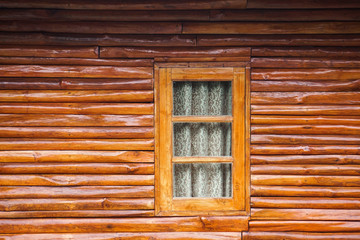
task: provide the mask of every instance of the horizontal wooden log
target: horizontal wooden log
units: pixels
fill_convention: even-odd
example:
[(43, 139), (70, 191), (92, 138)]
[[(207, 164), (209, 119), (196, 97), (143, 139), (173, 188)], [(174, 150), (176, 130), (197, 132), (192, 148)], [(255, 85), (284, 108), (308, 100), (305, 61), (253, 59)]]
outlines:
[(47, 126), (103, 126), (153, 126), (153, 115), (75, 115), (67, 114), (69, 115), (57, 114), (0, 114), (0, 126), (40, 126), (38, 127)]
[[(80, 46), (92, 46), (96, 45), (107, 46), (196, 46), (196, 36), (192, 35), (147, 35), (141, 34), (131, 35), (99, 34), (86, 34), (81, 35), (68, 33), (64, 34), (40, 33), (30, 33), (0, 32), (0, 44), (10, 45), (8, 44), (41, 45), (45, 45)], [(352, 44), (356, 46), (357, 40), (348, 39), (348, 42), (344, 42), (343, 44)], [(348, 38), (346, 35), (342, 37)]]
[(236, 47), (220, 48), (196, 47), (178, 47), (175, 49), (172, 47), (153, 47), (149, 48), (141, 47), (100, 47), (100, 58), (143, 58), (166, 57), (224, 57), (233, 57), (250, 56), (250, 48), (240, 48)]
[(39, 139), (5, 138), (0, 138), (0, 150), (66, 150), (154, 150), (154, 139), (99, 139), (95, 140), (91, 139)]
[[(3, 186), (82, 186), (80, 185), (89, 186), (105, 186), (110, 185), (119, 186), (146, 184), (150, 184), (153, 179), (153, 175), (137, 178), (136, 176), (128, 175), (109, 175), (93, 174), (87, 175), (83, 174), (75, 175), (65, 175), (43, 174), (38, 175), (28, 174), (24, 174), (8, 175), (2, 174), (0, 177), (0, 185)], [(139, 197), (131, 194), (133, 189), (129, 188), (129, 197)]]
[(102, 139), (125, 138), (129, 139), (136, 138), (154, 138), (154, 128), (150, 127), (0, 127), (0, 134), (1, 138), (57, 138), (68, 139), (77, 138), (90, 139), (98, 138)]
[[(149, 21), (205, 21), (209, 20), (209, 11), (190, 11), (192, 10), (179, 11), (175, 10), (159, 11), (154, 10), (150, 11), (147, 10), (139, 11), (99, 10), (76, 10), (50, 9), (52, 10), (44, 9), (2, 9), (0, 12), (0, 20), (21, 20), (23, 21), (28, 20), (57, 21), (121, 21), (128, 22)], [(338, 18), (335, 20), (355, 20), (356, 18), (351, 11), (346, 11), (342, 10), (340, 14), (342, 13), (349, 16), (348, 17)], [(324, 11), (323, 17), (327, 16), (328, 11)]]
[[(302, 21), (300, 22), (309, 21), (356, 21), (360, 20), (358, 12), (359, 13), (357, 9), (335, 9), (337, 10), (329, 9), (305, 9), (307, 10), (299, 9), (295, 10), (287, 9), (272, 9), (271, 11), (267, 10), (252, 9), (248, 9), (244, 10), (214, 10), (210, 11), (210, 21), (265, 21), (269, 22), (274, 21), (280, 21), (284, 22), (293, 21)], [(4, 12), (5, 16), (2, 17), (3, 20), (21, 20), (21, 13), (25, 14), (24, 18), (29, 19), (36, 19), (35, 13), (22, 11), (11, 10), (10, 13)], [(42, 14), (43, 15), (42, 19), (46, 17), (46, 13)]]
[(295, 196), (302, 197), (328, 197), (335, 198), (333, 197), (350, 198), (360, 198), (360, 187), (326, 187), (322, 186), (318, 187), (307, 187), (301, 186), (303, 187), (293, 186), (251, 186), (251, 195), (259, 197), (291, 197)]
[[(316, 208), (323, 209), (360, 209), (360, 199), (352, 198), (326, 198), (320, 197), (322, 198), (306, 197), (251, 197), (251, 204), (252, 208), (287, 208), (310, 209)], [(327, 210), (323, 210), (323, 212), (327, 212)], [(350, 213), (352, 211), (346, 210)], [(336, 220), (334, 219), (328, 219), (331, 220)], [(358, 217), (360, 218), (360, 214)]]
[(70, 210), (68, 211), (20, 211), (4, 212), (0, 212), (0, 217), (4, 219), (32, 218), (84, 218), (89, 217), (91, 218), (98, 217), (145, 217), (154, 216), (154, 210)]
[(304, 115), (343, 115), (348, 116), (355, 115), (360, 115), (360, 105), (309, 105), (303, 106), (295, 105), (297, 106), (291, 105), (251, 105), (251, 114), (278, 115), (297, 115), (295, 116)]
[(149, 90), (78, 90), (65, 90), (67, 91), (59, 90), (0, 90), (0, 102), (153, 102), (153, 91)]
[(154, 103), (72, 103), (7, 103), (0, 103), (0, 113), (40, 114), (103, 114), (122, 115), (129, 114), (133, 114), (137, 115), (142, 114), (150, 114), (150, 115), (154, 113)]
[(343, 176), (345, 175), (356, 176), (360, 174), (360, 165), (343, 165), (339, 166), (329, 165), (252, 165), (251, 168), (251, 173), (254, 174), (282, 175), (326, 175), (331, 176), (338, 175)]
[(299, 240), (303, 239), (314, 240), (328, 240), (329, 238), (335, 240), (355, 240), (359, 238), (360, 236), (360, 232), (358, 233), (343, 233), (345, 232), (337, 233), (327, 233), (321, 232), (321, 233), (299, 232), (244, 232), (243, 235), (243, 239), (246, 240), (268, 240), (279, 239), (284, 238), (288, 240)]
[(249, 223), (250, 231), (288, 231), (295, 232), (299, 231), (310, 232), (317, 232), (324, 231), (325, 228), (327, 232), (360, 232), (360, 222), (358, 221), (351, 222), (347, 221), (252, 221)]
[(61, 240), (65, 240), (65, 238), (69, 236), (75, 240), (87, 240), (91, 239), (114, 240), (120, 239), (124, 240), (143, 239), (150, 239), (165, 240), (169, 239), (176, 240), (188, 239), (195, 240), (227, 240), (231, 239), (236, 240), (242, 240), (242, 232), (162, 232), (158, 233), (154, 232), (135, 233), (137, 232), (130, 233), (126, 233), (77, 233), (57, 234), (53, 233), (51, 234), (13, 234), (9, 235), (1, 234), (0, 237), (6, 240), (55, 240), (53, 239)]
[(283, 8), (287, 9), (289, 8), (304, 9), (311, 8), (309, 9), (318, 8), (336, 8), (334, 9), (343, 8), (359, 8), (360, 6), (359, 2), (351, 0), (344, 0), (344, 1), (340, 3), (336, 1), (332, 0), (322, 0), (314, 2), (315, 1), (307, 0), (300, 2), (302, 3), (296, 2), (290, 2), (283, 0), (249, 0), (248, 3), (247, 7), (250, 8), (260, 8), (269, 9), (278, 8), (282, 9)]
[(352, 59), (356, 60), (359, 56), (360, 47), (359, 49), (358, 46), (356, 48), (340, 47), (292, 47), (288, 48), (270, 47), (254, 48), (252, 52), (252, 56), (259, 57), (314, 57), (335, 58), (337, 59), (342, 58), (351, 60)]
[(253, 155), (249, 158), (251, 159), (251, 164), (308, 164), (318, 164), (339, 165), (349, 164), (360, 165), (360, 155)]
[(273, 91), (282, 92), (318, 92), (323, 91), (321, 92), (350, 91), (360, 91), (360, 79), (357, 80), (344, 80), (340, 81), (334, 80), (327, 80), (313, 81), (309, 80), (289, 81), (282, 81), (284, 80), (277, 81), (271, 81), (267, 80), (263, 81), (251, 81), (251, 91), (275, 92)]
[(253, 125), (251, 128), (251, 133), (254, 134), (293, 134), (291, 135), (300, 134), (319, 134), (328, 135), (335, 134), (358, 135), (360, 132), (360, 126), (353, 126), (331, 125), (285, 125), (281, 126), (277, 125)]
[(360, 92), (311, 92), (307, 93), (303, 92), (252, 92), (251, 95), (251, 103), (254, 104), (315, 104), (360, 104)]
[(53, 90), (67, 89), (88, 90), (153, 90), (153, 79), (99, 79), (95, 78), (91, 79), (87, 78), (0, 78), (0, 90), (36, 90), (40, 89)]
[[(359, 34), (360, 23), (356, 22), (342, 22), (338, 21), (330, 22), (323, 21), (324, 22), (254, 22), (223, 22), (219, 23), (211, 22), (213, 23), (205, 22), (190, 22), (192, 23), (184, 22), (183, 24), (182, 33), (187, 34)], [(13, 31), (18, 31), (19, 27), (9, 28)], [(0, 25), (0, 30), (4, 29)]]
[(253, 69), (250, 77), (254, 80), (358, 80), (360, 77), (360, 69)]
[(93, 198), (150, 198), (154, 197), (154, 186), (73, 186), (67, 187), (55, 186), (51, 187), (33, 186), (8, 186), (6, 187), (0, 187), (2, 193), (0, 196), (1, 199), (10, 199), (27, 198), (31, 199), (46, 198), (84, 198), (86, 199)]
[(101, 2), (95, 2), (87, 0), (82, 0), (67, 2), (54, 2), (47, 0), (42, 0), (35, 2), (36, 3), (26, 0), (22, 0), (15, 3), (8, 0), (1, 2), (0, 7), (9, 8), (43, 8), (66, 9), (84, 9), (107, 10), (166, 10), (166, 11), (175, 9), (179, 10), (196, 9), (219, 9), (246, 8), (246, 1), (242, 0), (225, 0), (220, 2), (216, 0), (184, 0), (180, 2), (175, 0), (150, 0), (143, 2), (135, 2), (131, 0), (127, 0), (119, 2), (115, 2), (110, 0), (105, 0)]
[[(21, 32), (39, 32), (62, 33), (71, 33), (94, 34), (181, 34), (181, 23), (177, 22), (115, 22), (79, 21), (65, 22), (47, 21), (43, 21), (2, 21), (0, 24), (0, 31)], [(351, 33), (351, 31), (347, 31), (346, 33)]]
[(261, 115), (251, 115), (251, 123), (256, 124), (273, 124), (292, 125), (296, 124), (323, 125), (360, 125), (360, 116), (287, 116), (265, 115), (267, 116)]
[(81, 210), (148, 210), (154, 208), (154, 200), (151, 198), (130, 198), (126, 199), (122, 198), (96, 198), (84, 199), (62, 198), (53, 199), (51, 198), (44, 199), (6, 199), (0, 200), (0, 211), (58, 211)]
[[(149, 67), (153, 66), (153, 60), (149, 59), (129, 59), (125, 60), (121, 59), (94, 59), (80, 58), (70, 57), (66, 58), (60, 57), (46, 57), (46, 55), (43, 57), (32, 57), (30, 54), (30, 57), (10, 57), (12, 56), (4, 57), (0, 57), (0, 63), (7, 65), (17, 65), (15, 64), (24, 65), (28, 64), (31, 65), (72, 65), (95, 66), (111, 66), (132, 67)], [(37, 46), (32, 48), (37, 49)]]
[[(307, 176), (295, 175), (297, 176), (291, 175), (252, 175), (251, 179), (253, 185), (284, 186), (328, 186), (351, 187), (356, 187), (360, 186), (360, 181), (358, 176)], [(324, 187), (324, 191), (326, 190)]]
[(0, 57), (36, 57), (59, 58), (98, 58), (98, 47), (63, 47), (43, 46), (39, 46), (35, 47), (31, 46), (0, 46)]
[(320, 144), (327, 144), (331, 145), (340, 144), (349, 144), (347, 145), (356, 144), (360, 144), (360, 135), (288, 135), (266, 134), (252, 134), (251, 139), (251, 143), (256, 144), (287, 144), (292, 145), (297, 144), (301, 145), (302, 144), (311, 144), (315, 145)]
[(154, 152), (148, 151), (0, 151), (0, 162), (22, 162), (20, 163), (28, 162), (32, 163), (43, 162), (85, 162), (154, 162)]
[(148, 67), (126, 67), (104, 66), (70, 66), (28, 65), (0, 65), (0, 73), (2, 77), (67, 77), (102, 78), (152, 78), (152, 68)]
[(360, 221), (360, 210), (345, 210), (335, 209), (337, 210), (329, 209), (324, 210), (320, 209), (263, 209), (252, 209), (251, 211), (252, 219), (261, 220), (322, 220), (327, 221), (331, 220), (356, 221)]
[(360, 145), (298, 145), (294, 146), (290, 145), (251, 145), (251, 154), (271, 155), (278, 154), (284, 155), (287, 154), (310, 154), (308, 155), (317, 154), (350, 154), (348, 155), (360, 154)]
[[(360, 60), (352, 59), (342, 59), (340, 60), (336, 59), (320, 59), (312, 58), (314, 59), (304, 58), (265, 58), (260, 58), (262, 57), (256, 58), (256, 57), (251, 59), (251, 67), (258, 68), (355, 68), (360, 67)], [(338, 54), (341, 55), (341, 53)]]
[[(154, 174), (154, 165), (146, 163), (34, 163), (0, 163), (0, 173), (5, 174), (131, 174), (128, 176), (124, 176), (125, 181), (129, 181), (129, 185), (153, 185), (154, 178), (151, 174)], [(150, 174), (148, 177), (148, 175), (130, 176), (134, 174)]]
[[(230, 34), (232, 35), (220, 35), (216, 34), (212, 35), (200, 35), (197, 37), (198, 41), (197, 42), (198, 46), (254, 46), (272, 46), (276, 47), (283, 46), (306, 46), (310, 47), (319, 46), (351, 47), (358, 47), (360, 42), (360, 37), (357, 35), (324, 35), (326, 34), (317, 35), (311, 34), (313, 35), (297, 35), (293, 34), (289, 35), (248, 35), (244, 34), (238, 35)], [(3, 39), (4, 42), (10, 42), (10, 36), (0, 34), (0, 39)], [(34, 36), (34, 40), (40, 37)], [(30, 38), (28, 42), (32, 42)], [(11, 36), (16, 36), (15, 34)]]
[[(176, 231), (213, 231), (217, 232), (236, 231), (243, 231), (248, 229), (247, 218), (243, 217), (173, 217), (151, 218), (103, 218), (81, 219), (77, 218), (51, 219), (32, 219), (31, 221), (24, 219), (0, 219), (0, 233), (55, 233), (66, 233), (70, 232), (74, 233), (79, 232), (79, 233), (98, 232), (153, 232)], [(232, 225), (223, 224), (232, 221)], [(69, 226), (69, 222), (73, 223)], [(216, 228), (215, 224), (219, 224)]]

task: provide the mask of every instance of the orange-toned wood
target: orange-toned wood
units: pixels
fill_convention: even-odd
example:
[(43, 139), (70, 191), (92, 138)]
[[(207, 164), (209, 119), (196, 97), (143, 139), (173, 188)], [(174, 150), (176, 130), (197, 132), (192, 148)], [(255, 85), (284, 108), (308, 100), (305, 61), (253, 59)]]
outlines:
[(251, 138), (251, 142), (255, 144), (312, 144), (316, 145), (319, 144), (329, 144), (333, 145), (338, 144), (356, 144), (356, 145), (360, 143), (360, 135), (289, 135), (267, 134), (253, 134)]
[(360, 232), (356, 233), (341, 232), (337, 233), (331, 232), (333, 233), (327, 233), (321, 232), (321, 233), (299, 232), (244, 232), (243, 235), (243, 239), (246, 240), (268, 240), (279, 239), (284, 238), (290, 240), (298, 240), (302, 239), (315, 240), (328, 240), (329, 238), (338, 239), (356, 240), (360, 238)]
[(317, 154), (347, 154), (351, 155), (360, 153), (360, 145), (251, 145), (251, 153), (254, 154), (292, 154), (310, 154), (308, 155)]
[(341, 58), (358, 60), (360, 48), (359, 50), (358, 46), (355, 48), (339, 47), (339, 45), (336, 47), (296, 47), (284, 48), (274, 47), (270, 48), (266, 47), (256, 48), (252, 49), (252, 56), (282, 57), (312, 57), (337, 58)]
[(360, 164), (360, 155), (251, 155), (251, 163), (254, 164), (326, 164), (333, 165), (354, 164)]
[(276, 196), (285, 197), (290, 197), (294, 196), (305, 197), (330, 197), (359, 198), (360, 196), (360, 187), (328, 187), (320, 186), (312, 187), (304, 186), (300, 187), (288, 186), (252, 186), (252, 196), (267, 197), (278, 197)]
[(340, 134), (354, 135), (358, 135), (360, 130), (360, 126), (344, 125), (346, 126), (340, 125), (279, 125), (253, 125), (250, 131), (254, 134), (319, 134), (328, 135), (337, 134), (342, 135)]
[(200, 68), (172, 68), (171, 71), (171, 76), (173, 81), (176, 80), (197, 80), (195, 81), (201, 80), (199, 81), (209, 80), (209, 79), (218, 81), (221, 80), (226, 80), (230, 81), (233, 79), (234, 75), (234, 69), (232, 68), (206, 68), (208, 69)]
[(251, 119), (251, 123), (256, 124), (282, 124), (286, 125), (301, 124), (328, 125), (332, 124), (333, 125), (360, 125), (360, 116), (283, 116), (269, 115), (265, 116), (261, 115), (252, 115)]
[[(264, 58), (251, 58), (251, 66), (255, 68), (257, 67), (262, 68), (326, 68), (330, 67), (339, 68), (355, 68), (360, 66), (360, 61), (355, 59), (345, 59), (341, 60), (324, 58), (326, 59), (308, 58), (288, 58), (284, 57)], [(343, 53), (338, 53), (336, 57)], [(329, 56), (324, 56), (327, 57)]]
[(356, 176), (360, 174), (360, 165), (342, 165), (340, 166), (328, 165), (274, 165), (253, 165), (251, 168), (251, 174), (258, 174), (281, 175), (316, 175), (339, 176), (337, 175), (344, 176), (348, 175), (351, 176)]

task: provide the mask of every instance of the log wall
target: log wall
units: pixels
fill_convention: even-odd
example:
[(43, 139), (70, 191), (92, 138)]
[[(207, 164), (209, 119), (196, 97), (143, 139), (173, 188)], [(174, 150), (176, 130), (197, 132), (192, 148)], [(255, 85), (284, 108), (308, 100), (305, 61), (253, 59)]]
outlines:
[[(56, 3), (48, 0), (34, 1), (26, 0), (8, 1), (0, 1), (0, 239), (12, 240), (29, 239), (241, 239), (253, 240), (284, 239), (360, 239), (360, 2), (351, 0), (337, 1), (328, 0), (312, 1), (258, 0), (238, 1), (193, 0), (179, 1), (97, 1), (75, 0)], [(153, 67), (155, 62), (169, 62), (186, 66), (204, 66), (209, 62), (230, 65), (234, 62), (249, 62), (251, 83), (251, 157), (251, 213), (249, 217), (231, 216), (158, 217), (154, 215), (154, 80)]]

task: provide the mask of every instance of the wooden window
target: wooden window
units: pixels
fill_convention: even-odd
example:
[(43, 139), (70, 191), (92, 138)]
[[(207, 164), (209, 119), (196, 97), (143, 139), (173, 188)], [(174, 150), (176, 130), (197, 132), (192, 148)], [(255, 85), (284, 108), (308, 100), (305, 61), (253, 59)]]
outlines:
[(157, 215), (199, 215), (203, 214), (220, 215), (243, 215), (247, 214), (246, 201), (247, 188), (246, 171), (246, 107), (246, 101), (245, 68), (237, 67), (193, 67), (158, 67), (157, 71), (156, 92), (156, 140), (156, 148), (157, 154), (155, 179), (156, 177), (156, 184), (155, 210)]

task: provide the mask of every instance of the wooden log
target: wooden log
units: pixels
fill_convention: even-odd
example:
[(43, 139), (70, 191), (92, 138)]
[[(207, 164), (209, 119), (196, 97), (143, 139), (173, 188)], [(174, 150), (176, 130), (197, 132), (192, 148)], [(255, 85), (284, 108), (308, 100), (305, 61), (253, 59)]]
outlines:
[(284, 80), (276, 81), (271, 81), (267, 80), (263, 81), (251, 81), (251, 87), (252, 91), (262, 91), (266, 92), (271, 91), (283, 92), (281, 91), (290, 92), (320, 92), (320, 91), (324, 92), (345, 91), (360, 91), (360, 79), (357, 80), (344, 80), (340, 81), (334, 80), (329, 80), (313, 81), (309, 80), (289, 81), (282, 81)]
[(251, 186), (251, 196), (264, 197), (288, 197), (297, 196), (302, 197), (300, 196), (307, 197), (341, 197), (345, 198), (347, 197), (356, 198), (360, 197), (360, 187), (326, 187), (322, 186), (318, 187), (307, 187), (301, 186), (303, 187), (291, 186)]
[[(183, 24), (182, 33), (185, 34), (358, 34), (359, 32), (360, 25), (357, 21), (351, 22), (342, 22), (338, 21), (330, 22), (323, 21), (324, 22), (254, 22), (204, 22), (190, 22), (192, 23), (184, 22)], [(19, 31), (19, 29), (23, 30), (23, 27), (18, 26), (18, 27), (9, 28), (13, 31)], [(5, 29), (0, 25), (0, 30)]]
[[(279, 58), (281, 57), (267, 58), (256, 57), (251, 59), (251, 67), (258, 68), (356, 68), (360, 67), (360, 61), (355, 59), (342, 59), (340, 60), (336, 59), (332, 59), (302, 58)], [(340, 56), (343, 53), (339, 53)]]
[(59, 90), (0, 90), (0, 102), (67, 102), (153, 102), (153, 91), (149, 90), (65, 90), (67, 91)]
[(42, 46), (37, 46), (35, 47), (31, 46), (0, 46), (0, 57), (35, 57), (58, 58), (98, 58), (98, 51), (99, 51), (98, 47), (79, 47), (81, 46), (73, 47), (64, 47)]
[[(126, 233), (67, 233), (65, 236), (71, 236), (75, 240), (93, 240), (97, 239), (108, 240), (116, 240), (120, 239), (125, 240), (141, 239), (145, 239), (168, 240), (166, 239), (179, 240), (187, 239), (196, 240), (227, 240), (231, 239), (236, 240), (242, 240), (242, 232), (162, 232), (158, 233), (154, 232), (135, 233), (137, 232), (130, 233)], [(64, 238), (64, 234), (49, 233), (51, 234), (13, 234), (9, 235), (1, 234), (0, 237), (6, 240), (27, 240), (31, 239), (42, 240), (60, 240), (65, 239)], [(351, 237), (349, 240), (353, 240)]]
[[(82, 186), (80, 185), (89, 186), (105, 186), (109, 185), (120, 186), (133, 185), (153, 184), (153, 176), (151, 175), (143, 177), (141, 176), (137, 178), (137, 176), (127, 175), (113, 175), (91, 174), (66, 175), (46, 174), (34, 175), (36, 174), (24, 174), (8, 175), (2, 174), (0, 177), (0, 185), (3, 186)], [(128, 197), (140, 197), (132, 193), (132, 188), (128, 188), (129, 193)], [(145, 197), (151, 197), (153, 196), (146, 195)], [(134, 185), (134, 191), (136, 192), (136, 188)]]
[(336, 125), (286, 125), (282, 126), (274, 125), (253, 125), (251, 128), (251, 134), (287, 134), (291, 135), (300, 134), (319, 134), (328, 135), (335, 134), (358, 135), (360, 132), (360, 126), (352, 126), (346, 125), (348, 126)]
[(0, 211), (6, 212), (13, 211), (58, 211), (81, 210), (147, 210), (154, 209), (154, 199), (150, 198), (130, 198), (126, 199), (122, 198), (96, 198), (84, 199), (62, 198), (58, 198), (54, 199), (50, 198), (44, 199), (6, 199), (0, 200)]
[(252, 71), (251, 78), (254, 80), (358, 80), (360, 77), (360, 69), (253, 69)]
[(343, 165), (339, 166), (327, 165), (252, 165), (251, 168), (251, 173), (254, 174), (284, 175), (326, 175), (331, 176), (338, 175), (343, 176), (345, 175), (356, 176), (360, 174), (360, 165)]
[(132, 114), (137, 115), (148, 114), (150, 115), (154, 113), (154, 103), (0, 103), (0, 113), (27, 114), (86, 114), (104, 114), (121, 115)]
[(22, 211), (4, 212), (0, 212), (0, 217), (4, 219), (9, 218), (7, 219), (30, 218), (81, 218), (92, 217), (90, 218), (99, 217), (145, 217), (154, 216), (154, 210), (70, 210), (68, 211)]
[(301, 231), (308, 232), (317, 232), (324, 231), (325, 228), (327, 232), (360, 232), (360, 222), (358, 221), (351, 222), (347, 221), (252, 221), (249, 223), (250, 231), (286, 231), (297, 232)]
[[(255, 46), (262, 46), (266, 47), (271, 46), (277, 47), (282, 46), (282, 47), (289, 46), (306, 46), (310, 47), (319, 46), (352, 47), (358, 47), (360, 42), (360, 37), (357, 35), (323, 35), (325, 34), (317, 35), (314, 34), (310, 35), (297, 35), (293, 34), (289, 35), (248, 35), (244, 34), (238, 35), (220, 35), (216, 34), (212, 35), (198, 35), (197, 40), (197, 46), (253, 46), (256, 50)], [(0, 34), (0, 39), (6, 43), (10, 44), (10, 36), (6, 35), (6, 36)], [(34, 40), (29, 39), (29, 43), (35, 41), (35, 39), (39, 38), (38, 36), (34, 36)], [(14, 39), (17, 33), (12, 33)]]
[(0, 189), (2, 193), (0, 196), (0, 199), (10, 199), (27, 198), (31, 199), (46, 198), (84, 198), (86, 199), (93, 198), (150, 198), (154, 197), (154, 186), (73, 186), (67, 187), (55, 186), (51, 187), (35, 186), (9, 186), (5, 187), (1, 186)]
[(94, 139), (98, 138), (102, 139), (111, 138), (123, 138), (127, 139), (138, 138), (154, 138), (154, 128), (150, 127), (0, 127), (0, 134), (1, 138), (57, 138), (66, 139), (70, 138)]
[(252, 56), (259, 57), (313, 57), (320, 58), (318, 57), (331, 58), (335, 58), (337, 59), (342, 58), (352, 60), (350, 59), (358, 60), (360, 48), (358, 47), (340, 47), (290, 47), (289, 48), (271, 47), (253, 48), (252, 52)]
[(347, 116), (356, 115), (360, 115), (360, 105), (309, 105), (303, 106), (295, 105), (297, 106), (291, 105), (251, 105), (251, 114), (278, 115), (334, 115), (343, 115)]
[(51, 162), (73, 162), (71, 163), (80, 162), (150, 162), (154, 162), (154, 152), (148, 151), (0, 151), (0, 162), (19, 162), (23, 163), (28, 162), (32, 163)]
[[(154, 176), (144, 174), (154, 174), (154, 165), (146, 163), (35, 163), (0, 163), (0, 173), (3, 174), (130, 174), (129, 176), (125, 176), (125, 180), (129, 181), (129, 185), (152, 185), (154, 182)], [(130, 176), (134, 174), (140, 176)]]
[(360, 164), (360, 155), (253, 155), (249, 158), (251, 159), (251, 164), (308, 164), (319, 164), (338, 165), (342, 165), (347, 164), (352, 165), (352, 164), (356, 165)]
[(172, 10), (203, 9), (231, 9), (246, 8), (246, 1), (242, 0), (226, 0), (222, 1), (212, 0), (184, 0), (180, 2), (173, 0), (151, 0), (143, 2), (135, 2), (131, 0), (127, 0), (119, 2), (115, 2), (110, 0), (105, 0), (101, 2), (95, 2), (86, 0), (82, 0), (67, 2), (55, 2), (47, 0), (40, 0), (35, 3), (27, 0), (22, 0), (15, 3), (8, 0), (0, 2), (0, 7), (9, 8), (43, 8), (66, 9), (83, 9), (106, 10), (167, 10), (165, 11)]
[(360, 104), (360, 92), (311, 92), (307, 93), (303, 92), (252, 92), (251, 95), (251, 103), (254, 104), (315, 104)]
[(329, 8), (336, 8), (334, 9), (343, 8), (359, 8), (360, 6), (359, 2), (351, 0), (345, 0), (340, 3), (338, 1), (330, 0), (320, 0), (315, 2), (310, 0), (305, 0), (300, 3), (298, 2), (290, 2), (283, 0), (249, 0), (248, 3), (247, 8), (252, 8), (271, 9), (276, 8), (285, 9), (294, 8), (298, 9)]
[[(326, 198), (320, 197), (322, 198), (306, 197), (251, 197), (251, 204), (252, 208), (285, 208), (310, 209), (316, 208), (323, 209), (360, 209), (360, 199), (348, 198)], [(324, 213), (328, 210), (323, 210)], [(337, 220), (335, 219), (328, 219), (331, 220)], [(360, 218), (360, 215), (357, 216)]]
[(283, 186), (319, 186), (352, 187), (356, 187), (360, 186), (360, 181), (358, 176), (307, 176), (295, 175), (297, 176), (291, 175), (252, 175), (252, 185)]
[(345, 210), (335, 209), (337, 210), (329, 209), (325, 210), (319, 209), (265, 209), (259, 208), (261, 209), (252, 209), (251, 211), (252, 219), (261, 220), (319, 220), (330, 221), (328, 220), (359, 221), (360, 219), (360, 210)]
[[(329, 9), (305, 9), (307, 10), (299, 9), (295, 10), (289, 9), (272, 9), (271, 11), (267, 10), (251, 9), (244, 10), (214, 10), (210, 11), (210, 21), (257, 21), (264, 21), (268, 22), (277, 21), (285, 22), (300, 21), (300, 22), (309, 21), (356, 21), (360, 20), (359, 13), (357, 9), (335, 9), (337, 10)], [(34, 12), (27, 12), (19, 10), (11, 10), (10, 13), (4, 11), (4, 16), (1, 18), (4, 20), (20, 20), (24, 18), (29, 19), (37, 19)], [(45, 12), (38, 18), (42, 19), (46, 18), (46, 14)], [(23, 18), (21, 18), (21, 14), (25, 14)]]
[(2, 77), (65, 77), (98, 78), (152, 78), (152, 68), (148, 67), (125, 67), (103, 66), (67, 66), (33, 65), (0, 65), (0, 73)]
[(98, 126), (137, 126), (153, 126), (153, 115), (78, 115), (50, 114), (0, 114), (0, 126), (13, 126), (11, 127), (20, 126), (40, 126), (38, 127), (47, 126)]
[(103, 79), (71, 78), (0, 78), (0, 90), (34, 90), (41, 89), (54, 90), (67, 89), (90, 90), (153, 90), (153, 79)]
[(286, 145), (287, 144), (291, 145), (298, 144), (298, 145), (305, 144), (311, 144), (315, 145), (320, 144), (327, 144), (331, 145), (340, 144), (360, 144), (360, 135), (288, 135), (266, 134), (253, 134), (251, 137), (251, 143), (256, 144), (282, 144)]
[[(38, 21), (0, 21), (0, 31), (21, 32), (38, 32), (61, 33), (70, 33), (93, 34), (180, 34), (181, 30), (182, 24), (178, 22), (116, 22), (80, 21), (63, 22), (49, 21)], [(345, 33), (351, 33), (351, 31), (345, 31)], [(349, 22), (350, 26), (353, 22)], [(353, 23), (355, 28), (356, 24)]]
[[(67, 33), (65, 34), (38, 33), (0, 32), (0, 44), (10, 45), (8, 44), (41, 45), (46, 45), (53, 46), (51, 45), (74, 46), (91, 46), (95, 45), (106, 46), (196, 46), (196, 36), (192, 35), (156, 35), (151, 34), (150, 36), (142, 34), (131, 35), (99, 34), (89, 34), (83, 35)], [(355, 39), (348, 39), (348, 41), (344, 42), (345, 45), (350, 44), (357, 46), (358, 41)], [(343, 38), (348, 38), (347, 36), (343, 36)]]
[(154, 150), (154, 139), (88, 139), (41, 139), (1, 138), (0, 141), (0, 150)]
[(178, 47), (175, 49), (172, 47), (153, 47), (149, 48), (141, 47), (100, 47), (100, 58), (143, 58), (166, 57), (231, 57), (250, 56), (250, 48), (240, 48), (236, 47), (220, 48), (196, 47)]
[[(189, 10), (181, 11), (176, 10), (156, 11), (142, 10), (136, 11), (102, 10), (82, 10), (44, 9), (2, 9), (0, 12), (0, 20), (15, 20), (30, 21), (34, 20), (51, 21), (115, 21), (117, 22), (122, 21), (126, 22), (151, 21), (158, 21), (162, 22), (173, 21), (205, 21), (209, 20), (209, 11), (204, 10), (196, 11)], [(335, 20), (355, 20), (356, 18), (351, 11), (344, 11), (344, 10), (337, 14), (343, 15), (344, 14), (349, 17), (339, 17)], [(322, 14), (324, 18), (329, 12), (326, 12)]]
[(335, 240), (355, 240), (360, 238), (360, 233), (343, 233), (345, 232), (337, 233), (326, 233), (322, 232), (320, 233), (300, 232), (244, 232), (243, 235), (243, 239), (246, 240), (266, 240), (281, 239), (281, 238), (289, 240), (299, 240), (303, 239), (314, 240), (328, 240), (329, 238)]
[[(0, 57), (0, 63), (7, 65), (17, 65), (15, 64), (24, 65), (28, 64), (33, 65), (73, 65), (94, 66), (110, 66), (133, 67), (153, 67), (153, 59), (126, 59), (128, 60), (120, 59), (97, 59), (77, 58), (49, 57), (43, 56), (45, 57), (10, 57), (12, 56), (4, 57)], [(35, 49), (38, 47), (32, 47)]]
[(356, 126), (360, 124), (360, 116), (287, 116), (265, 115), (267, 116), (261, 115), (252, 115), (251, 119), (251, 123), (256, 124), (276, 124), (291, 125), (298, 124), (321, 125), (356, 125)]
[(296, 146), (290, 145), (251, 145), (251, 154), (270, 155), (278, 154), (282, 155), (287, 154), (307, 154), (311, 155), (316, 154), (325, 154), (323, 155), (332, 154), (348, 154), (352, 155), (356, 154), (360, 154), (360, 145), (294, 145)]
[[(202, 231), (218, 231), (222, 232), (231, 231), (239, 231), (247, 230), (247, 219), (243, 217), (162, 217), (160, 218), (91, 218), (85, 219), (77, 218), (33, 219), (30, 221), (26, 219), (1, 219), (0, 224), (0, 233), (16, 234), (23, 233), (66, 233), (70, 232), (74, 233), (103, 232), (154, 232), (175, 231), (184, 232), (191, 231), (195, 232)], [(236, 224), (228, 225), (221, 225), (221, 224), (214, 229), (214, 224), (221, 223), (221, 221), (227, 222), (232, 221)], [(68, 225), (70, 221), (72, 224)]]

